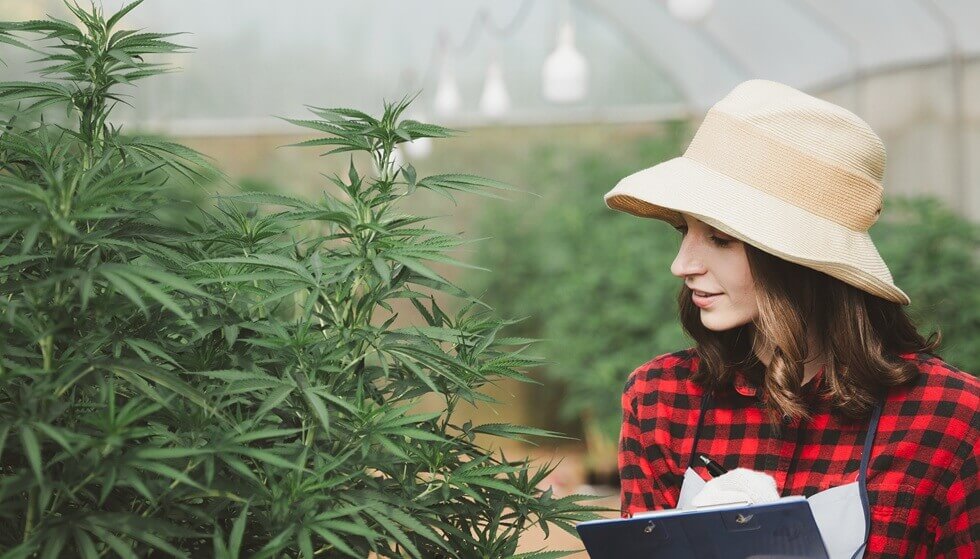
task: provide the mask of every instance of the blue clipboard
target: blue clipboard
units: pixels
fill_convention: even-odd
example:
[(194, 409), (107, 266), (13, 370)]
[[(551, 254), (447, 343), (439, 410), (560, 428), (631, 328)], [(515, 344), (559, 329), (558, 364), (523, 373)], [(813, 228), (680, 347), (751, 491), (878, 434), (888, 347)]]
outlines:
[(576, 528), (591, 559), (632, 559), (745, 558), (754, 557), (777, 558), (807, 558), (828, 559), (827, 552), (807, 501), (803, 496), (790, 496), (774, 502), (755, 505), (736, 504), (694, 509), (673, 509), (638, 514), (628, 519), (602, 519), (579, 523)]

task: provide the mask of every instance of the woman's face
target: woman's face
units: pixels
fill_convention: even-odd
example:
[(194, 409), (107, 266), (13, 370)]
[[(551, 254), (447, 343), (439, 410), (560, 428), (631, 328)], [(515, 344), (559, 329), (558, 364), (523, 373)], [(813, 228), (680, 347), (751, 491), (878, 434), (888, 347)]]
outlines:
[(758, 316), (759, 311), (755, 296), (755, 289), (743, 243), (684, 213), (686, 226), (678, 227), (683, 236), (677, 256), (671, 264), (671, 273), (683, 279), (688, 287), (694, 291), (716, 294), (707, 298), (698, 297), (695, 292), (694, 303), (700, 307), (701, 320), (705, 327), (713, 331), (725, 331), (751, 322)]

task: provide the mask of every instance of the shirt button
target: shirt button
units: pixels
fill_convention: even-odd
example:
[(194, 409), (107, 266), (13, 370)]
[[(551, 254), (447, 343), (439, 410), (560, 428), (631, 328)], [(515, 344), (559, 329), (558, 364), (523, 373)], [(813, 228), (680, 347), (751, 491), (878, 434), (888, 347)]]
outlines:
[(789, 415), (783, 415), (782, 422), (783, 424), (789, 426), (792, 422), (792, 417)]

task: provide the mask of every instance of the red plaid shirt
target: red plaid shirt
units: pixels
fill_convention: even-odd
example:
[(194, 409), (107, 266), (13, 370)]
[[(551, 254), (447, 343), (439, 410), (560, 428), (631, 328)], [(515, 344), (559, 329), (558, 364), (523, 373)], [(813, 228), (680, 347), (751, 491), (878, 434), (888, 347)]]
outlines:
[[(922, 374), (913, 384), (888, 391), (870, 458), (867, 481), (872, 526), (865, 556), (894, 558), (953, 557), (980, 558), (980, 494), (977, 487), (980, 381), (930, 354), (902, 354), (901, 358), (915, 362)], [(785, 422), (778, 434), (767, 421), (755, 386), (745, 377), (737, 374), (733, 389), (714, 395), (711, 409), (706, 412), (697, 449), (730, 470), (741, 466), (773, 475), (782, 496), (811, 494), (857, 480), (867, 421), (851, 421), (834, 411), (821, 393), (823, 370), (803, 387), (803, 396), (813, 414), (811, 420)], [(675, 507), (691, 453), (703, 390), (690, 379), (700, 360), (693, 348), (655, 358), (631, 372), (622, 397), (623, 417), (619, 454), (622, 517), (630, 517), (634, 512)], [(703, 465), (691, 465), (704, 479), (711, 479)]]

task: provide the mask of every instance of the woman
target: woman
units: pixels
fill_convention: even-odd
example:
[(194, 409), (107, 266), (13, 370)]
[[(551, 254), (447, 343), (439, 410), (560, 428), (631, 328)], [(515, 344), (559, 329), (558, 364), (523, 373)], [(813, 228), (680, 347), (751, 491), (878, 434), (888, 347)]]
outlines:
[(712, 477), (698, 456), (706, 455), (727, 469), (746, 468), (773, 476), (779, 494), (808, 496), (831, 557), (979, 557), (980, 521), (977, 482), (980, 382), (934, 355), (940, 339), (921, 337), (901, 307), (911, 301), (896, 285), (867, 232), (881, 213), (885, 150), (879, 138), (865, 122), (845, 109), (772, 81), (752, 80), (742, 83), (710, 109), (684, 155), (625, 177), (604, 197), (609, 208), (669, 222), (681, 232), (681, 245), (670, 271), (684, 281), (679, 298), (681, 321), (696, 347), (657, 357), (633, 371), (625, 385), (619, 459), (623, 517), (639, 511), (687, 506)]

